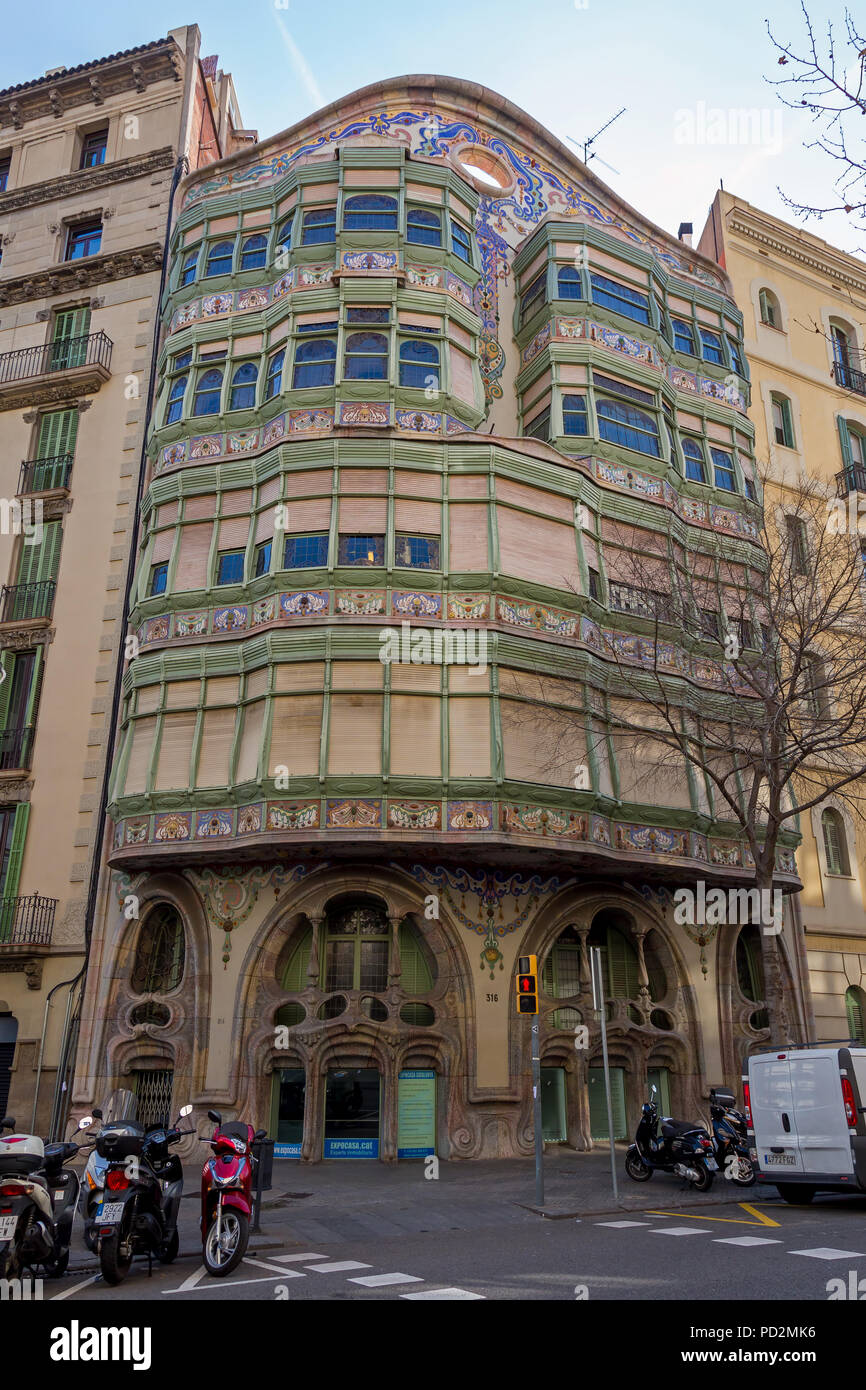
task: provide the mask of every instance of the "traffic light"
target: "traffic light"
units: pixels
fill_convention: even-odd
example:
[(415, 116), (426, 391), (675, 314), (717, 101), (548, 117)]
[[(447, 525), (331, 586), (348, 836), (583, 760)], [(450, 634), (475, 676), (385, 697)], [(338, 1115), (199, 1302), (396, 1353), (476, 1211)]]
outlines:
[(532, 955), (518, 957), (516, 981), (517, 1011), (522, 1014), (538, 1014), (538, 1006), (537, 956)]

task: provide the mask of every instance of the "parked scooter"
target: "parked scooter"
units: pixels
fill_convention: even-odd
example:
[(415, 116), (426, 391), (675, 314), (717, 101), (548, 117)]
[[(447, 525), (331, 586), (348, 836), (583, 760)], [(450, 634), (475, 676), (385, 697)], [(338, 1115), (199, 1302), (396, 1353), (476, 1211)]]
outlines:
[(177, 1129), (180, 1119), (192, 1113), (192, 1105), (182, 1107), (174, 1127), (153, 1126), (147, 1129), (132, 1121), (103, 1128), (96, 1141), (99, 1155), (107, 1159), (103, 1202), (95, 1214), (95, 1228), (101, 1271), (106, 1283), (118, 1285), (128, 1274), (134, 1255), (143, 1254), (167, 1264), (175, 1259), (179, 1246), (177, 1218), (183, 1183), (182, 1168), (177, 1156), (169, 1153), (169, 1147), (194, 1130)]
[[(78, 1180), (75, 1174), (62, 1172), (63, 1164), (78, 1153), (80, 1146), (74, 1143), (45, 1145), (40, 1137), (21, 1133), (0, 1138), (0, 1277), (11, 1278), (18, 1276), (22, 1268), (44, 1267), (50, 1276), (62, 1274), (68, 1263), (72, 1224), (78, 1195)], [(8, 1116), (0, 1122), (0, 1134), (15, 1127), (15, 1120)], [(92, 1120), (88, 1117), (79, 1124), (79, 1130), (87, 1128)], [(55, 1185), (57, 1194), (53, 1202), (49, 1182)]]
[(630, 1146), (626, 1154), (625, 1169), (629, 1177), (638, 1182), (648, 1181), (656, 1170), (681, 1176), (692, 1183), (697, 1191), (709, 1191), (718, 1165), (713, 1155), (713, 1142), (704, 1126), (663, 1117), (659, 1136), (659, 1119), (655, 1097), (657, 1093), (656, 1086), (651, 1086), (651, 1102), (644, 1103), (634, 1142)]
[[(86, 1166), (82, 1186), (82, 1209), (84, 1221), (84, 1240), (89, 1250), (96, 1252), (97, 1238), (95, 1227), (95, 1216), (104, 1198), (104, 1179), (109, 1160), (98, 1151), (97, 1144), (92, 1150)], [(126, 1089), (115, 1089), (105, 1100), (102, 1108), (93, 1108), (92, 1116), (100, 1125), (100, 1131), (111, 1130), (137, 1119), (137, 1097)]]
[(220, 1278), (234, 1270), (245, 1254), (249, 1238), (249, 1224), (252, 1204), (251, 1193), (256, 1161), (252, 1152), (252, 1145), (266, 1136), (265, 1130), (254, 1132), (252, 1126), (234, 1120), (223, 1125), (220, 1112), (211, 1110), (206, 1113), (216, 1127), (212, 1138), (202, 1140), (211, 1145), (215, 1155), (204, 1163), (201, 1187), (201, 1230), (204, 1264), (208, 1274)]
[(710, 1090), (710, 1110), (712, 1125), (715, 1157), (721, 1171), (737, 1185), (745, 1187), (754, 1185), (757, 1177), (757, 1165), (753, 1160), (748, 1138), (746, 1116), (735, 1108), (735, 1095), (729, 1088), (715, 1087)]

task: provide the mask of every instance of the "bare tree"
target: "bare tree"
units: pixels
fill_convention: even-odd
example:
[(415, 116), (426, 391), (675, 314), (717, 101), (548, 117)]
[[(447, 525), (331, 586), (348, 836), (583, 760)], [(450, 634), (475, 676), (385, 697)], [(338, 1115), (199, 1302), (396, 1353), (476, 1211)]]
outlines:
[[(694, 550), (647, 518), (647, 523), (602, 522), (601, 540), (608, 576), (607, 607), (612, 611), (599, 620), (599, 665), (607, 674), (589, 682), (586, 707), (569, 706), (563, 695), (563, 681), (539, 675), (524, 708), (544, 757), (559, 767), (592, 725), (599, 744), (611, 732), (634, 780), (629, 799), (653, 806), (667, 804), (665, 792), (687, 768), (696, 784), (711, 789), (707, 810), (716, 831), (748, 845), (757, 890), (773, 891), (778, 851), (798, 838), (797, 818), (834, 796), (860, 817), (866, 765), (866, 588), (859, 536), (851, 533), (848, 503), (830, 497), (826, 484), (806, 476), (772, 489), (751, 540), (702, 534)], [(771, 1042), (786, 1042), (778, 929), (765, 925), (761, 937)], [(628, 635), (618, 614), (631, 615)], [(593, 764), (595, 752), (586, 738), (587, 759)]]
[(807, 205), (779, 191), (785, 203), (801, 217), (820, 219), (829, 213), (843, 212), (853, 217), (856, 224), (866, 230), (866, 148), (864, 144), (862, 121), (866, 111), (866, 39), (860, 34), (850, 11), (846, 8), (843, 21), (844, 35), (840, 42), (832, 23), (827, 24), (826, 34), (819, 40), (805, 3), (800, 2), (806, 30), (802, 48), (776, 38), (768, 20), (767, 27), (770, 38), (779, 55), (777, 65), (792, 69), (787, 76), (767, 80), (779, 90), (780, 100), (791, 109), (810, 113), (817, 135), (806, 147), (820, 149), (838, 166), (833, 184), (835, 200), (823, 205)]

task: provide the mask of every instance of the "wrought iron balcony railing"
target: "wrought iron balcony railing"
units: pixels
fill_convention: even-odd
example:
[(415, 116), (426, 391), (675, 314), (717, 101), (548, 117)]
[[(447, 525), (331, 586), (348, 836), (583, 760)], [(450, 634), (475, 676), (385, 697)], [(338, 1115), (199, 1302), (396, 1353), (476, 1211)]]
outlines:
[(30, 619), (51, 617), (56, 589), (55, 581), (47, 580), (33, 583), (1, 586), (0, 595), (0, 622), (6, 623)]
[(29, 768), (30, 762), (34, 729), (30, 725), (8, 728), (0, 731), (0, 771)]
[(5, 945), (50, 945), (52, 937), (56, 908), (59, 900), (34, 894), (29, 896), (0, 896), (0, 949)]
[(18, 494), (23, 495), (68, 487), (72, 467), (73, 455), (67, 454), (40, 458), (22, 462), (19, 477)]
[(866, 493), (866, 468), (858, 465), (853, 465), (836, 474), (837, 496), (846, 497), (852, 492), (861, 492)]
[(0, 354), (0, 385), (57, 372), (83, 367), (99, 366), (109, 371), (113, 344), (104, 332), (100, 332), (56, 341), (43, 345), (20, 349)]
[(659, 592), (649, 590), (612, 580), (609, 584), (609, 602), (612, 610), (629, 613), (668, 624), (674, 620), (673, 606), (669, 597)]
[(851, 390), (862, 395), (866, 395), (866, 373), (841, 362), (833, 362), (833, 377), (837, 384), (844, 389)]

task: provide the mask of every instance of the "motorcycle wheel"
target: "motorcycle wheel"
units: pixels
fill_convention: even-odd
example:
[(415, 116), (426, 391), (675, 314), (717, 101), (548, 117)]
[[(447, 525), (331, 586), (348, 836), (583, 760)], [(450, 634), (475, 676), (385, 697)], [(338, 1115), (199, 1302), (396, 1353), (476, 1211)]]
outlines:
[(16, 1245), (10, 1242), (5, 1250), (0, 1253), (0, 1278), (11, 1279), (17, 1276), (19, 1271), (18, 1253)]
[(70, 1255), (70, 1251), (68, 1247), (56, 1258), (53, 1258), (45, 1262), (44, 1268), (48, 1278), (59, 1278), (64, 1275), (68, 1266)]
[(742, 1187), (751, 1187), (756, 1183), (757, 1177), (757, 1172), (756, 1167), (750, 1158), (739, 1156), (738, 1161), (738, 1170), (734, 1171), (732, 1179), (735, 1185)]
[(709, 1191), (713, 1184), (714, 1174), (701, 1162), (694, 1165), (697, 1169), (699, 1173), (699, 1178), (692, 1183), (694, 1190), (700, 1192), (704, 1192)]
[(179, 1238), (177, 1229), (175, 1229), (170, 1239), (160, 1247), (157, 1256), (159, 1262), (166, 1265), (171, 1263), (176, 1259), (179, 1249)]
[(131, 1266), (132, 1260), (132, 1254), (122, 1255), (119, 1232), (114, 1235), (102, 1238), (99, 1255), (101, 1272), (106, 1283), (112, 1285), (119, 1285), (127, 1275)]
[(235, 1269), (245, 1254), (249, 1237), (249, 1223), (245, 1214), (233, 1208), (223, 1210), (220, 1240), (217, 1244), (217, 1223), (215, 1217), (208, 1229), (203, 1246), (203, 1261), (208, 1273), (215, 1277), (223, 1277)]
[(647, 1165), (638, 1153), (627, 1153), (625, 1161), (625, 1171), (629, 1177), (638, 1182), (644, 1182), (650, 1179), (653, 1174), (652, 1168)]

